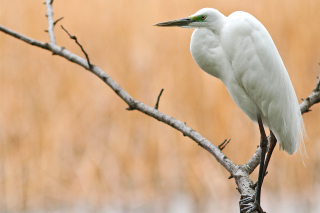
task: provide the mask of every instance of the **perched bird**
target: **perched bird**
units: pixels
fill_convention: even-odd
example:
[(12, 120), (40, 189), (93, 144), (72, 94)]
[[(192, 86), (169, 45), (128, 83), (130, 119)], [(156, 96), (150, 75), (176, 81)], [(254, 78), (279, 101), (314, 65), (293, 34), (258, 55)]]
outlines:
[[(260, 146), (261, 148), (261, 156), (258, 183), (254, 197), (250, 198), (246, 198), (241, 201), (243, 210), (249, 213), (255, 210), (262, 212), (260, 204), (261, 187), (270, 158), (277, 141), (280, 148), (291, 154), (295, 152), (299, 146), (299, 140), (303, 142), (304, 126), (297, 98), (289, 76), (278, 51), (270, 35), (264, 26), (254, 17), (248, 13), (240, 11), (235, 12), (227, 17), (215, 9), (209, 8), (204, 8), (189, 17), (171, 21), (159, 23), (154, 25), (163, 27), (176, 26), (186, 28), (195, 28), (191, 38), (190, 48), (192, 56), (200, 68), (209, 74), (219, 79), (223, 82), (232, 98), (241, 109), (253, 122), (258, 122), (261, 136)], [(268, 141), (263, 126), (264, 125), (270, 129), (270, 148), (266, 157)]]

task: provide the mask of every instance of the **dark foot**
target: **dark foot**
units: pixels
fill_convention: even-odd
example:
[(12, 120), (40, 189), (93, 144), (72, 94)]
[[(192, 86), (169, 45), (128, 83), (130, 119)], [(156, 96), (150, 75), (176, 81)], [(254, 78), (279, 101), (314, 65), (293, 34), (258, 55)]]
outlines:
[(242, 194), (241, 197), (241, 199), (239, 203), (240, 207), (240, 212), (243, 213), (251, 213), (255, 211), (259, 212), (260, 213), (264, 213), (259, 203), (257, 202), (255, 202), (255, 195), (248, 195)]

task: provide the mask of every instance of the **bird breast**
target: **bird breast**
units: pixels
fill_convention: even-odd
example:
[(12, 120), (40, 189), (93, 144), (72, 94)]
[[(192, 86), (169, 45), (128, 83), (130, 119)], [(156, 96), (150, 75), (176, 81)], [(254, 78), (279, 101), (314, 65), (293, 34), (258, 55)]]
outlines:
[(220, 46), (220, 36), (215, 34), (210, 29), (202, 28), (194, 30), (191, 38), (190, 49), (193, 58), (201, 69), (213, 76), (219, 78), (221, 77), (221, 71), (224, 70), (225, 61), (225, 57), (223, 57), (223, 51)]

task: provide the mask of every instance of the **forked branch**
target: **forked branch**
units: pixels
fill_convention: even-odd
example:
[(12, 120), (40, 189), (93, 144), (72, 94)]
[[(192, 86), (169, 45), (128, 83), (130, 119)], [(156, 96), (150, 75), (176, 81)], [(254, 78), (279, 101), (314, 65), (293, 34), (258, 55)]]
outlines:
[(77, 37), (72, 35), (61, 25), (61, 28), (69, 35), (70, 39), (71, 39), (75, 40), (76, 44), (80, 47), (86, 58), (88, 63), (89, 69), (93, 68), (92, 67), (91, 63), (90, 62), (88, 54), (87, 54), (82, 45), (78, 42)]

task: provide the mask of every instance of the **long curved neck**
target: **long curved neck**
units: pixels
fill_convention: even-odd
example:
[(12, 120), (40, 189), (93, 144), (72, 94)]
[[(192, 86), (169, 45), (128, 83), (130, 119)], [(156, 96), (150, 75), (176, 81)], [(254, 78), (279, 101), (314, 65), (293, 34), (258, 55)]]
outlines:
[(210, 22), (210, 24), (207, 28), (211, 30), (214, 34), (219, 35), (220, 35), (220, 32), (227, 22), (227, 17), (218, 11), (215, 11), (215, 16), (214, 20)]
[(223, 73), (228, 66), (228, 62), (224, 55), (225, 55), (220, 45), (220, 34), (215, 34), (212, 30), (205, 28), (197, 28), (193, 33), (191, 38), (190, 49), (193, 58), (196, 62), (199, 67), (206, 72), (211, 75), (222, 80), (223, 78)]

